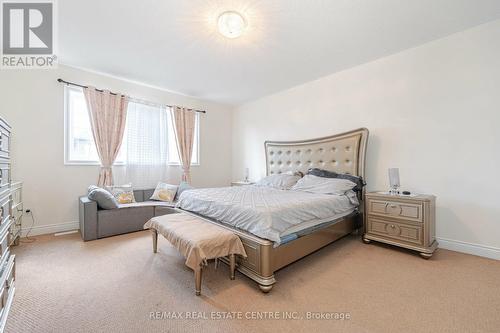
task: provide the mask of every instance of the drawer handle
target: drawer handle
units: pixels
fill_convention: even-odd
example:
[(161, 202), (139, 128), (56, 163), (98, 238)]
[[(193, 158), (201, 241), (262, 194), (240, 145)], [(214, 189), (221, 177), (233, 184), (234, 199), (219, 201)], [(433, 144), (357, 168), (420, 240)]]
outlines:
[(402, 206), (395, 204), (386, 203), (385, 210), (386, 215), (388, 212), (388, 208), (395, 209), (399, 208), (399, 212), (398, 215), (401, 215), (403, 210), (402, 207)]

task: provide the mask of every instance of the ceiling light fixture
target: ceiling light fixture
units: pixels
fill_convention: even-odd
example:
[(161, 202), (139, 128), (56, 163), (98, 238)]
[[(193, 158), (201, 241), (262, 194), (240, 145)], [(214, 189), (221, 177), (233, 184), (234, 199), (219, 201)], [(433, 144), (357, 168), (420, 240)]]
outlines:
[(219, 15), (218, 21), (218, 29), (221, 34), (226, 37), (233, 39), (238, 37), (242, 35), (247, 25), (245, 20), (242, 15), (237, 12), (233, 11), (227, 11)]

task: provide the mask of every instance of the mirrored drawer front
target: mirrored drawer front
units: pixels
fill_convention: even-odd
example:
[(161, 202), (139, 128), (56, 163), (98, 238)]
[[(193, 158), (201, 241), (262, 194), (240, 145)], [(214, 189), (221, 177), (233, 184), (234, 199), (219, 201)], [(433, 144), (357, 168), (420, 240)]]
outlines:
[(423, 222), (423, 218), (422, 214), (423, 210), (422, 204), (416, 203), (412, 203), (380, 200), (368, 199), (368, 214), (384, 216), (403, 219), (418, 222)]
[(23, 212), (23, 205), (21, 204), (19, 204), (14, 207), (14, 205), (12, 209), (12, 214), (15, 220), (17, 220), (22, 216)]
[(3, 258), (4, 260), (2, 260), (1, 259), (0, 264), (4, 263), (5, 255), (8, 255), (9, 251), (9, 230), (6, 228), (4, 228), (1, 235), (0, 236), (0, 258)]
[(7, 129), (0, 125), (0, 157), (4, 157), (8, 158), (10, 154), (10, 133)]
[(3, 228), (6, 223), (10, 222), (10, 202), (11, 204), (10, 198), (7, 196), (2, 199), (0, 199), (0, 228)]
[(22, 192), (21, 194), (22, 189), (19, 187), (16, 188), (12, 187), (11, 188), (11, 196), (12, 194), (13, 205), (17, 205), (17, 204), (21, 203), (22, 199)]
[(0, 185), (0, 198), (5, 198), (3, 197), (9, 196), (10, 190), (9, 184), (7, 182), (6, 184)]
[(0, 163), (0, 187), (2, 192), (3, 190), (3, 189), (6, 185), (10, 184), (10, 164), (4, 163)]
[(371, 234), (382, 236), (393, 239), (403, 241), (414, 244), (423, 245), (423, 233), (422, 227), (415, 225), (384, 221), (373, 218), (369, 218), (367, 225), (367, 232)]
[(3, 316), (5, 311), (5, 307), (7, 306), (8, 298), (8, 289), (2, 286), (0, 289), (0, 318), (4, 317)]
[(11, 255), (8, 262), (7, 267), (5, 271), (5, 275), (4, 279), (5, 283), (4, 284), (7, 289), (11, 288), (13, 286), (15, 277), (15, 255)]

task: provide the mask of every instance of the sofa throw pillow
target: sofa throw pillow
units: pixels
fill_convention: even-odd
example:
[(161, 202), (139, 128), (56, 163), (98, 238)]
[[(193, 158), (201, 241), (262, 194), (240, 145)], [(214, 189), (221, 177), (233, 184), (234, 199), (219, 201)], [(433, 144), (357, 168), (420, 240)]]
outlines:
[(189, 190), (193, 189), (195, 188), (188, 183), (183, 181), (184, 182), (181, 182), (177, 189), (176, 195), (175, 196), (175, 200), (179, 200), (178, 199), (183, 192)]
[(118, 203), (113, 195), (105, 189), (93, 185), (88, 187), (88, 199), (92, 200), (96, 202), (99, 208), (104, 209), (114, 209), (118, 208)]
[(153, 194), (150, 199), (150, 200), (154, 200), (166, 202), (173, 202), (175, 198), (178, 187), (179, 186), (163, 183), (159, 182)]
[(132, 184), (125, 184), (127, 185), (113, 186), (107, 186), (106, 188), (114, 197), (119, 204), (125, 204), (132, 203), (136, 202), (133, 191)]

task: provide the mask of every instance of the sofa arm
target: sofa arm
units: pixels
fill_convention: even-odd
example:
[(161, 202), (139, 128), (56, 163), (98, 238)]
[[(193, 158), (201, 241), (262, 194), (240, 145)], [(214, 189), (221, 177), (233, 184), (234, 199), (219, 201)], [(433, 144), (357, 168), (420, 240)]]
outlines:
[(80, 230), (81, 236), (84, 241), (93, 240), (97, 239), (97, 203), (91, 200), (85, 196), (79, 198), (79, 220)]

